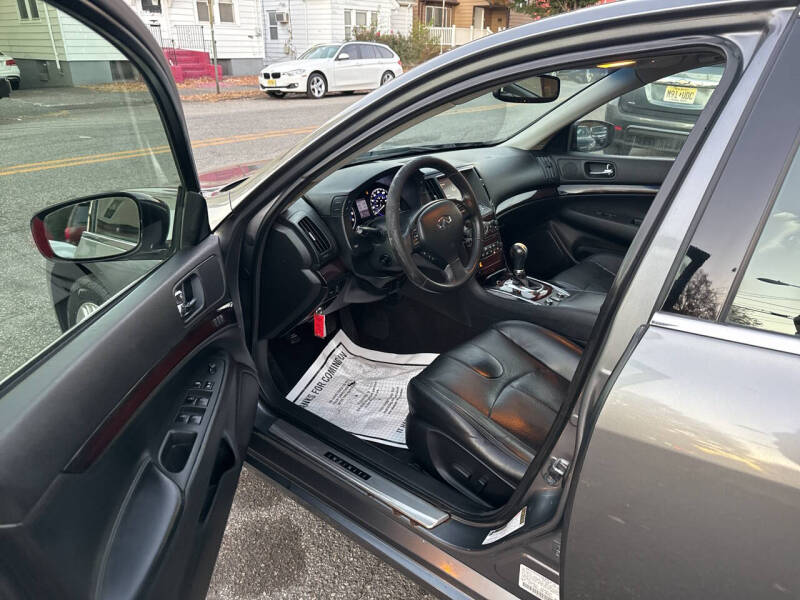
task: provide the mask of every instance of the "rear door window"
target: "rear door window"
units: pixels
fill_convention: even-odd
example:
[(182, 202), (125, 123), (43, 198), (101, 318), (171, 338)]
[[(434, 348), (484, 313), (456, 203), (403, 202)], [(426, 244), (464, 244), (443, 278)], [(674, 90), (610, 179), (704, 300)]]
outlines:
[(726, 322), (792, 335), (800, 335), (800, 193), (800, 152), (794, 158), (765, 223), (725, 317)]
[[(720, 82), (724, 71), (724, 64), (701, 67), (678, 73), (640, 87), (611, 101), (583, 118), (610, 122), (614, 127), (614, 139), (613, 144), (595, 153), (606, 155), (624, 155), (648, 157), (675, 157), (680, 151), (698, 119)], [(593, 79), (593, 69), (586, 69), (585, 80)]]

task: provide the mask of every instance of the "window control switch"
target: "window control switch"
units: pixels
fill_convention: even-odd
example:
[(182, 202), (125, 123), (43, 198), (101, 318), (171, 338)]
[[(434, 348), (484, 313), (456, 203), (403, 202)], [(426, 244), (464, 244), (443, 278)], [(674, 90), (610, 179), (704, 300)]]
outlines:
[(184, 413), (179, 413), (181, 414), (178, 414), (175, 420), (178, 423), (188, 423), (189, 421), (189, 415)]
[(202, 416), (200, 415), (191, 415), (189, 418), (189, 422), (192, 424), (201, 424), (202, 420)]

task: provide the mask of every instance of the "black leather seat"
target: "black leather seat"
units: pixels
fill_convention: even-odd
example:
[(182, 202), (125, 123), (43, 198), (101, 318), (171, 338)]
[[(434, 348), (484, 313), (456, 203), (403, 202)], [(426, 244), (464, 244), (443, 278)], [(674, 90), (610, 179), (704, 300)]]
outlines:
[(590, 256), (582, 261), (551, 279), (552, 283), (568, 290), (575, 290), (607, 294), (611, 287), (612, 283), (618, 272), (623, 259), (622, 255), (611, 253), (599, 253)]
[(503, 503), (511, 494), (544, 440), (563, 401), (581, 355), (579, 347), (555, 333), (527, 322), (509, 321), (500, 323), (466, 343), (440, 356), (409, 383), (408, 396), (410, 411), (407, 428), (407, 442), (410, 450), (427, 469), (462, 491), (496, 505)]

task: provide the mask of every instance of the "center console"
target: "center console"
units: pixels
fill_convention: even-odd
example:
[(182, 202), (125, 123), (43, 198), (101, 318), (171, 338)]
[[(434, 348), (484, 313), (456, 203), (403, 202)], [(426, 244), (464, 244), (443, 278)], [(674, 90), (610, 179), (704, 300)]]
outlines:
[(504, 249), (494, 212), (482, 212), (484, 227), (484, 242), (478, 266), (478, 279), (487, 291), (498, 296), (511, 298), (532, 304), (548, 306), (556, 304), (570, 297), (570, 292), (550, 283), (526, 276), (525, 265), (527, 258), (527, 248), (521, 243), (514, 244), (508, 252), (512, 263), (510, 271), (506, 262)]

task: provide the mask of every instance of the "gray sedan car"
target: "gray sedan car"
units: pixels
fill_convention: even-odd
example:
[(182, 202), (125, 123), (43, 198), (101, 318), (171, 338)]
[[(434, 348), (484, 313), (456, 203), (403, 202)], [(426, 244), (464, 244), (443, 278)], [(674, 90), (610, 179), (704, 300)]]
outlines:
[[(165, 142), (134, 150), (152, 154), (133, 175), (168, 200), (113, 189), (43, 206), (31, 219), (31, 238), (47, 261), (88, 272), (88, 265), (150, 261), (149, 266), (0, 385), (0, 596), (16, 598), (203, 598), (244, 461), (371, 550), (447, 598), (522, 599), (782, 599), (800, 596), (800, 407), (800, 272), (800, 120), (798, 116), (800, 24), (796, 2), (633, 0), (576, 11), (487, 36), (434, 58), (360, 100), (279, 159), (219, 194), (203, 199), (176, 90), (162, 52), (125, 2), (52, 0), (53, 5), (118, 47), (149, 86)], [(685, 107), (701, 94), (680, 81), (697, 81), (710, 70), (719, 75), (670, 157), (660, 153), (611, 154), (620, 125), (604, 120), (609, 105), (644, 88), (659, 107)], [(139, 131), (134, 111), (118, 128)], [(81, 251), (82, 236), (104, 245)]]

